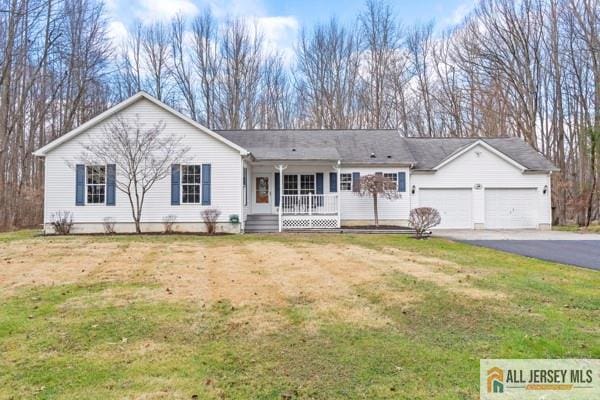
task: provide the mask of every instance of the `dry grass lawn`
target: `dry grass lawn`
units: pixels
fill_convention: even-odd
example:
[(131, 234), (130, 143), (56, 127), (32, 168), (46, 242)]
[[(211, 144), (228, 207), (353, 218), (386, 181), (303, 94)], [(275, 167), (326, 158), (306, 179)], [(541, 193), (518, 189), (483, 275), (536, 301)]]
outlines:
[[(5, 355), (0, 364), (0, 398), (118, 398), (145, 399), (166, 398), (345, 398), (478, 398), (478, 358), (599, 357), (600, 278), (597, 272), (548, 263), (441, 240), (420, 242), (396, 235), (258, 235), (213, 237), (177, 236), (118, 236), (38, 237), (25, 233), (0, 235), (0, 351)], [(453, 376), (450, 380), (441, 379), (440, 367)]]

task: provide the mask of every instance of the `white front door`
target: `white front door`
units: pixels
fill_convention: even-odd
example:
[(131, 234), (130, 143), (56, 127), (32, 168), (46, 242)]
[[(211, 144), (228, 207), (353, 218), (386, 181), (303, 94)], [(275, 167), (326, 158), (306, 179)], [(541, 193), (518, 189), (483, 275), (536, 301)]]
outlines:
[(271, 213), (272, 211), (271, 203), (272, 195), (271, 193), (272, 189), (272, 184), (270, 175), (254, 175), (253, 206), (253, 213)]

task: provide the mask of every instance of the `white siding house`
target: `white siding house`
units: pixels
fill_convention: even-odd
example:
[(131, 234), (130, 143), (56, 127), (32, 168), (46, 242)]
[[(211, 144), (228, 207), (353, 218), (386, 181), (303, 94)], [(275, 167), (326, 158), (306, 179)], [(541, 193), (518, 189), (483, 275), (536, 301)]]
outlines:
[[(143, 231), (159, 231), (163, 229), (162, 219), (172, 214), (176, 219), (176, 229), (180, 231), (198, 231), (204, 229), (200, 212), (206, 208), (218, 208), (221, 212), (219, 220), (221, 230), (239, 232), (240, 225), (229, 224), (229, 215), (242, 215), (242, 192), (241, 188), (242, 174), (242, 157), (239, 151), (221, 140), (207, 134), (177, 114), (157, 103), (146, 94), (139, 97), (118, 112), (118, 116), (127, 119), (139, 118), (147, 128), (160, 121), (165, 123), (164, 135), (180, 134), (189, 150), (185, 158), (185, 165), (198, 165), (207, 164), (211, 166), (211, 194), (210, 205), (180, 203), (180, 205), (171, 205), (171, 179), (167, 178), (157, 182), (147, 194), (142, 215)], [(113, 219), (117, 232), (134, 232), (128, 195), (116, 190), (115, 206), (103, 204), (91, 204), (86, 200), (84, 205), (76, 205), (76, 165), (81, 164), (85, 145), (105, 134), (105, 129), (117, 115), (113, 113), (58, 146), (52, 148), (45, 153), (45, 185), (44, 220), (46, 232), (52, 232), (49, 223), (54, 215), (60, 211), (72, 212), (74, 223), (73, 233), (103, 232), (103, 218)]]
[(498, 154), (482, 144), (477, 144), (434, 172), (416, 172), (412, 174), (412, 184), (416, 187), (411, 199), (412, 207), (430, 206), (439, 210), (442, 216), (441, 228), (483, 229), (488, 228), (550, 228), (551, 218), (550, 172), (537, 172), (527, 173), (523, 168)]
[[(84, 146), (106, 134), (106, 128), (116, 118), (141, 120), (148, 128), (161, 120), (165, 124), (164, 135), (178, 135), (190, 150), (183, 161), (174, 162), (172, 174), (156, 183), (147, 195), (142, 215), (142, 231), (163, 231), (163, 218), (173, 215), (176, 220), (175, 229), (179, 231), (204, 231), (201, 210), (212, 208), (220, 210), (218, 230), (226, 232), (262, 231), (321, 228), (371, 224), (373, 217), (373, 199), (356, 195), (361, 175), (382, 174), (396, 182), (397, 198), (391, 200), (379, 199), (379, 218), (381, 224), (407, 226), (410, 209), (428, 205), (438, 209), (442, 216), (441, 228), (548, 228), (551, 222), (550, 175), (556, 168), (520, 139), (423, 139), (403, 138), (396, 131), (386, 130), (356, 131), (352, 130), (330, 131), (317, 130), (211, 131), (144, 93), (139, 93), (35, 152), (45, 159), (44, 230), (52, 233), (50, 223), (57, 212), (72, 212), (75, 233), (102, 232), (104, 218), (110, 218), (119, 232), (134, 232), (128, 197), (124, 193), (111, 189), (111, 165), (97, 170), (83, 162)], [(195, 197), (184, 200), (183, 173), (198, 180)], [(104, 174), (100, 182), (104, 196), (94, 198), (95, 173)]]

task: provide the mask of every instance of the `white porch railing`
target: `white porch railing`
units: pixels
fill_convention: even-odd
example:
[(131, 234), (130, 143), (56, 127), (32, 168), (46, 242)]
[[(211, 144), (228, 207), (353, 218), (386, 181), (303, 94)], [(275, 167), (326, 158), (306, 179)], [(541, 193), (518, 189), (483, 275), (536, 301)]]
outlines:
[(317, 194), (295, 195), (281, 195), (281, 206), (279, 211), (280, 225), (280, 229), (328, 229), (340, 227), (339, 202), (337, 193), (335, 194)]
[(282, 211), (283, 215), (291, 214), (295, 215), (302, 214), (306, 214), (310, 215), (315, 214), (336, 214), (338, 211), (338, 203), (337, 194), (307, 194), (305, 195), (282, 195), (281, 199)]

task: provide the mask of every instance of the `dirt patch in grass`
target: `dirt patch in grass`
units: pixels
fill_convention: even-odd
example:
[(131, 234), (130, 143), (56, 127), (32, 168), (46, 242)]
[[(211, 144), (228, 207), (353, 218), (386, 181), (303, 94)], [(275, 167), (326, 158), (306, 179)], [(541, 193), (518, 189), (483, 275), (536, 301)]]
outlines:
[[(374, 250), (354, 245), (299, 243), (287, 244), (267, 241), (215, 244), (192, 242), (95, 242), (93, 238), (75, 238), (68, 240), (38, 239), (34, 241), (13, 242), (1, 245), (2, 255), (0, 259), (0, 287), (7, 296), (22, 286), (54, 285), (58, 284), (112, 282), (141, 284), (146, 286), (129, 289), (108, 289), (87, 298), (79, 297), (76, 302), (63, 304), (68, 308), (86, 307), (96, 302), (118, 306), (147, 300), (192, 302), (210, 305), (224, 299), (234, 307), (266, 310), (306, 304), (307, 313), (316, 315), (320, 321), (345, 320), (362, 326), (379, 327), (391, 322), (375, 308), (369, 300), (359, 295), (358, 287), (369, 286), (381, 295), (383, 301), (398, 304), (407, 304), (420, 301), (419, 297), (409, 293), (396, 292), (385, 286), (385, 275), (399, 272), (475, 299), (504, 297), (505, 294), (479, 289), (472, 284), (476, 271), (463, 272), (460, 266), (447, 261), (393, 248)], [(287, 321), (284, 316), (274, 314), (265, 320), (249, 313), (238, 317), (240, 324), (249, 324), (256, 328), (258, 319), (262, 321), (259, 331), (268, 332)], [(307, 323), (306, 329), (310, 331), (318, 328)], [(306, 321), (316, 320), (307, 314)]]

